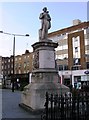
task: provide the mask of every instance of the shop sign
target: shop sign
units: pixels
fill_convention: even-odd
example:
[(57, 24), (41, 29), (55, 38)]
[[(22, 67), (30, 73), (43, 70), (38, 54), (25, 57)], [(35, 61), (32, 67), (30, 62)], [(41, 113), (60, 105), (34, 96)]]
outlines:
[(86, 71), (83, 73), (88, 74), (89, 74), (89, 71)]

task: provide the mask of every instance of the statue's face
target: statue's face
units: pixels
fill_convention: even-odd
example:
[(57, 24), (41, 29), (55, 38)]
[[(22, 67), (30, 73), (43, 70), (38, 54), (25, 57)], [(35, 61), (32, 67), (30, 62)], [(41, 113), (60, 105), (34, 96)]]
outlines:
[(43, 11), (46, 12), (47, 10), (46, 6), (45, 8), (44, 6)]

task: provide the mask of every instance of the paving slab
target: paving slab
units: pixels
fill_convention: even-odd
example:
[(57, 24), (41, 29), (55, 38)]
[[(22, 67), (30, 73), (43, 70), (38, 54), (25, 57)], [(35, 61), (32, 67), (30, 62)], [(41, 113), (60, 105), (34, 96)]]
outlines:
[(38, 120), (39, 119), (40, 120), (41, 119), (41, 115), (34, 114), (29, 111), (25, 111), (27, 110), (21, 108), (19, 105), (21, 101), (21, 91), (16, 91), (12, 92), (12, 90), (8, 89), (2, 89), (4, 90), (0, 90), (0, 101), (1, 99), (0, 104), (1, 108), (0, 109), (0, 114), (1, 112), (0, 117), (2, 117), (2, 120), (16, 120), (14, 119), (19, 120)]

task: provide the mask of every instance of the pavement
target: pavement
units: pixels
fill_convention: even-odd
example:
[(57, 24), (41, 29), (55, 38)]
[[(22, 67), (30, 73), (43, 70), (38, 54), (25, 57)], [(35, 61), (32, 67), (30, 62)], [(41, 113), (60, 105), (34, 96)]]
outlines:
[(12, 92), (11, 90), (7, 89), (2, 89), (4, 90), (0, 89), (0, 118), (3, 118), (0, 120), (41, 120), (41, 115), (34, 114), (29, 111), (25, 111), (27, 110), (21, 108), (19, 105), (21, 101), (21, 91), (16, 91)]

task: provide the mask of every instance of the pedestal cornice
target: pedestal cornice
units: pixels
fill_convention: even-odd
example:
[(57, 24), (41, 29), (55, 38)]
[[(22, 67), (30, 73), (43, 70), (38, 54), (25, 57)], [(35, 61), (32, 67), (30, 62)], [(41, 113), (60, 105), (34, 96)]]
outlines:
[(46, 41), (37, 42), (32, 45), (33, 49), (34, 50), (35, 50), (41, 47), (50, 47), (57, 48), (58, 44), (58, 43), (53, 42), (50, 40), (44, 40)]

